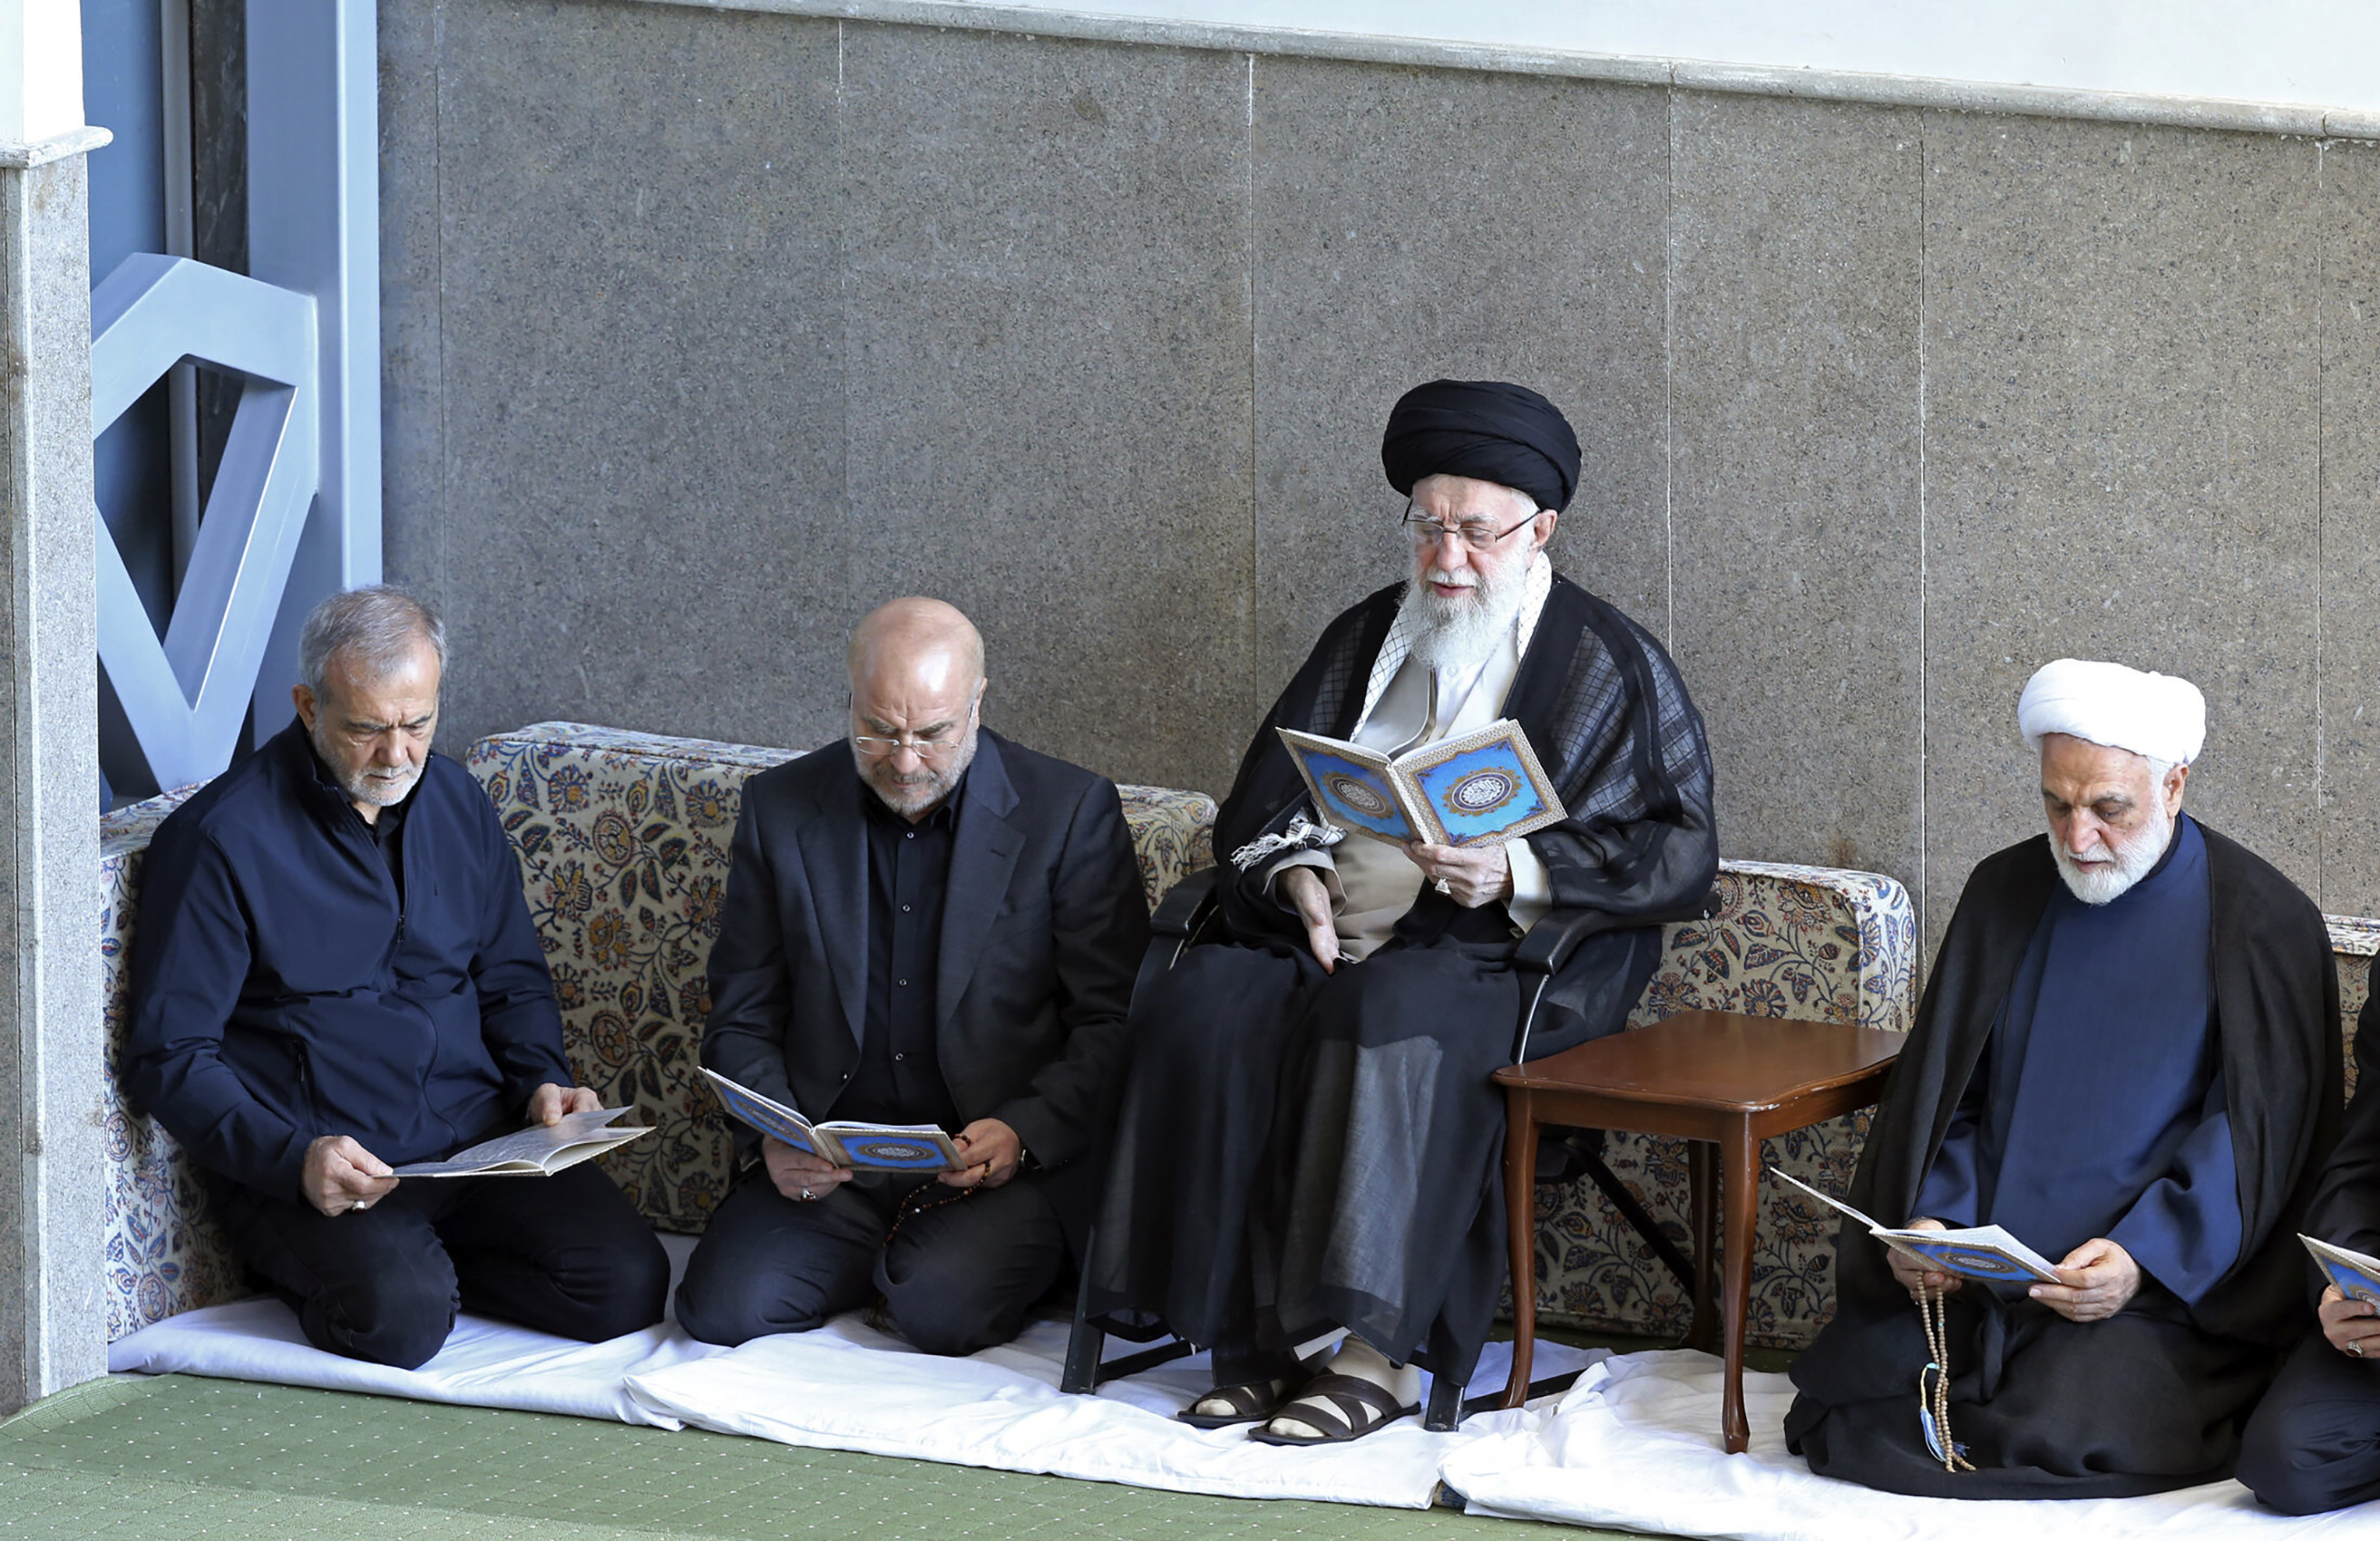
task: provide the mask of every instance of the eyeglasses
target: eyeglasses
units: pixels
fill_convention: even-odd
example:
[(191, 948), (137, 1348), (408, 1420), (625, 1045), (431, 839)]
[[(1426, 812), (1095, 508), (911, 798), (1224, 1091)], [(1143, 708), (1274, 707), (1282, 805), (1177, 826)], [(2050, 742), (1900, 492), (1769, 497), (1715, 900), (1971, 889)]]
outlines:
[(1540, 511), (1535, 511), (1515, 523), (1500, 529), (1487, 520), (1466, 519), (1451, 526), (1415, 511), (1409, 499), (1406, 515), (1401, 522), (1416, 548), (1427, 549), (1436, 546), (1447, 536), (1455, 536), (1474, 552), (1486, 552), (1524, 527), (1533, 522)]
[(877, 759), (888, 758), (905, 748), (928, 763), (946, 759), (964, 744), (966, 728), (972, 723), (978, 705), (971, 701), (966, 720), (953, 726), (933, 730), (937, 736), (914, 735), (898, 737), (885, 737), (854, 734), (850, 740), (856, 751), (866, 758)]

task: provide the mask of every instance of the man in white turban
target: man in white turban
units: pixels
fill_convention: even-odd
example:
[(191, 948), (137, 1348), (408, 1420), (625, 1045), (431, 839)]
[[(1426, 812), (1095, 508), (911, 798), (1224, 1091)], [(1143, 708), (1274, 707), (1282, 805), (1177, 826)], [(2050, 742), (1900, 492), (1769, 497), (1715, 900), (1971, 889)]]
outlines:
[(2038, 755), (2047, 831), (1987, 857), (1971, 875), (1864, 1149), (1851, 1202), (1884, 1223), (1932, 1228), (2000, 1225), (2057, 1266), (2058, 1283), (1993, 1284), (1921, 1269), (1852, 1226), (1839, 1239), (1837, 1316), (1791, 1371), (1800, 1391), (1785, 1432), (1814, 1471), (1898, 1492), (1976, 1499), (2119, 1497), (2213, 1481), (2231, 1474), (2244, 1421), (2301, 1324), (2303, 1260), (2294, 1232), (2340, 1107), (2339, 1010), (2326, 930), (2315, 905), (2273, 867), (2181, 812), (2188, 774), (2204, 742), (2204, 699), (2188, 681), (2104, 662), (2060, 660), (2036, 672), (2021, 698), (2018, 725)]

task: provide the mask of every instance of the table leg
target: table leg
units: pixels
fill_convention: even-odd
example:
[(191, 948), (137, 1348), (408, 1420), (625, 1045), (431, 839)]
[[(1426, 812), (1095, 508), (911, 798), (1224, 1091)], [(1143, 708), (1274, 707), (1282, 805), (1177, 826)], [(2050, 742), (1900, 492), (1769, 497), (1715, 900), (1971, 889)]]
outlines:
[(1728, 1132), (1724, 1147), (1725, 1170), (1722, 1179), (1725, 1204), (1722, 1320), (1724, 1338), (1724, 1383), (1722, 1424), (1725, 1449), (1730, 1454), (1744, 1451), (1749, 1442), (1748, 1421), (1744, 1411), (1742, 1380), (1753, 1256), (1755, 1250), (1759, 1184), (1759, 1141), (1753, 1136), (1748, 1118)]
[(1719, 1323), (1710, 1286), (1714, 1275), (1717, 1208), (1717, 1146), (1707, 1141), (1691, 1139), (1688, 1143), (1691, 1240), (1690, 1252), (1695, 1277), (1691, 1297), (1693, 1314), (1683, 1346), (1702, 1352), (1717, 1353), (1720, 1344)]
[(1525, 1404), (1532, 1366), (1535, 1325), (1534, 1215), (1535, 1163), (1537, 1129), (1531, 1095), (1526, 1090), (1510, 1089), (1507, 1093), (1507, 1130), (1504, 1158), (1504, 1174), (1508, 1228), (1508, 1246), (1514, 1327), (1511, 1368), (1501, 1407), (1517, 1408)]

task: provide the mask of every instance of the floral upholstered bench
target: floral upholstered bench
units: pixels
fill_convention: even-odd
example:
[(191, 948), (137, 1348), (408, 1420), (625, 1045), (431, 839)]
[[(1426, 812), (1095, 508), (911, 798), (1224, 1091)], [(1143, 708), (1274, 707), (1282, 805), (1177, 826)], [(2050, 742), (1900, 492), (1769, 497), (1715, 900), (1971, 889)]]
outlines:
[[(660, 1131), (607, 1159), (607, 1168), (660, 1229), (698, 1233), (724, 1189), (730, 1136), (694, 1070), (706, 1002), (703, 974), (718, 918), (743, 780), (797, 752), (634, 733), (552, 722), (483, 739), (465, 758), (493, 800), (521, 862), (525, 891), (552, 969), (569, 1051), (580, 1079)], [(188, 786), (103, 816), (100, 928), (103, 971), (108, 1145), (105, 1295), (109, 1342), (166, 1317), (249, 1294), (243, 1270), (210, 1216), (203, 1181), (167, 1132), (123, 1095), (115, 1060), (128, 1022), (129, 948), (135, 943), (140, 862), (156, 826), (198, 788)], [(1129, 784), (1120, 788), (1150, 905), (1191, 868), (1208, 865), (1213, 799), (1198, 793)]]
[[(728, 851), (745, 778), (794, 752), (551, 722), (482, 739), (467, 756), (513, 840), (561, 1000), (569, 1050), (581, 1077), (661, 1131), (613, 1156), (610, 1170), (659, 1227), (697, 1232), (725, 1184), (728, 1132), (692, 1073), (704, 1001), (704, 968), (723, 896)], [(1665, 956), (1633, 1019), (1638, 1026), (1693, 1006), (1905, 1029), (1914, 1011), (1917, 931), (1908, 894), (1890, 878), (1822, 868), (1727, 863), (1718, 884), (1719, 905), (1707, 919), (1669, 928)], [(140, 857), (158, 822), (193, 789), (182, 789), (103, 818), (101, 940), (105, 977), (109, 1150), (106, 1245), (108, 1338), (247, 1292), (241, 1271), (207, 1213), (203, 1183), (167, 1134), (116, 1090), (114, 1057), (125, 1023), (128, 948), (135, 944)], [(1608, 1330), (1652, 1334), (1681, 1331), (1689, 1310), (1682, 1292), (1589, 1183), (1538, 1189), (1538, 1307), (1547, 1318)], [(1831, 1226), (1769, 1192), (1765, 1196), (1750, 1323), (1754, 1341), (1786, 1347), (1806, 1342), (1831, 1310)], [(1122, 789), (1150, 904), (1185, 872), (1208, 864), (1212, 800), (1195, 793), (1128, 785)], [(1677, 1142), (1633, 1136), (1610, 1139), (1605, 1159), (1682, 1243), (1686, 1233), (1686, 1155)], [(1835, 1192), (1848, 1183), (1864, 1122), (1856, 1118), (1819, 1125), (1774, 1142), (1767, 1159)], [(2380, 922), (2332, 920), (2349, 1021), (2364, 998), (2366, 961), (2380, 945)]]
[[(548, 722), (486, 738), (472, 747), (467, 763), (487, 790), (521, 860), (524, 887), (552, 968), (575, 1070), (612, 1105), (635, 1105), (640, 1121), (659, 1131), (606, 1158), (606, 1168), (654, 1224), (666, 1231), (698, 1233), (725, 1192), (730, 1171), (729, 1125), (697, 1072), (700, 1026), (708, 1012), (704, 970), (718, 926), (742, 783), (750, 774), (795, 757), (790, 751)], [(1126, 784), (1120, 788), (1150, 905), (1188, 869), (1210, 863), (1207, 836), (1216, 807), (1204, 794)]]

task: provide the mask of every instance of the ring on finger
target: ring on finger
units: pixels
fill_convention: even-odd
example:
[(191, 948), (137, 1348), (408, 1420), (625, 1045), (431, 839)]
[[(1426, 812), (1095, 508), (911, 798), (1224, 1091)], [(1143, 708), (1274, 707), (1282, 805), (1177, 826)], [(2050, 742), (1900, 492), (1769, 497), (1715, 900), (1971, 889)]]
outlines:
[(1434, 884), (1436, 891), (1442, 895), (1451, 895), (1452, 891), (1450, 882), (1444, 876), (1436, 879)]
[(2348, 1346), (2348, 1352), (2360, 1358), (2363, 1357), (2365, 1353), (2362, 1341), (2359, 1339), (2351, 1341)]

